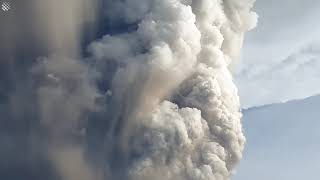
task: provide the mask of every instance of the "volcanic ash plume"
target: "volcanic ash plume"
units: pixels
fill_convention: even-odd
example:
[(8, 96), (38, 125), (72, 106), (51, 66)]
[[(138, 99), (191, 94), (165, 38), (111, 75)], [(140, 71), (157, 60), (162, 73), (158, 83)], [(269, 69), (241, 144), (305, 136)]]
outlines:
[[(122, 1), (106, 0), (105, 14), (108, 22), (120, 22), (134, 27), (123, 33), (112, 33), (105, 35), (102, 39), (91, 44), (89, 48), (103, 76), (110, 81), (104, 90), (108, 90), (104, 115), (101, 119), (107, 122), (108, 126), (105, 131), (103, 148), (104, 162), (102, 166), (108, 179), (125, 179), (140, 180), (145, 179), (186, 180), (228, 180), (241, 157), (245, 142), (240, 121), (241, 117), (239, 101), (237, 91), (228, 68), (233, 59), (237, 56), (242, 45), (244, 33), (254, 27), (256, 23), (257, 15), (249, 10), (253, 7), (254, 0), (126, 0)], [(113, 69), (112, 73), (104, 69)]]
[[(251, 11), (254, 0), (73, 0), (31, 0), (30, 4), (31, 14), (37, 20), (27, 27), (37, 42), (33, 54), (45, 54), (43, 58), (37, 58), (37, 62), (21, 63), (12, 63), (15, 71), (23, 70), (12, 79), (15, 84), (19, 84), (17, 92), (8, 94), (8, 110), (14, 103), (14, 110), (1, 118), (13, 123), (11, 116), (22, 121), (28, 126), (23, 141), (27, 141), (31, 155), (45, 159), (45, 163), (49, 164), (56, 178), (41, 171), (38, 180), (48, 175), (48, 179), (83, 180), (226, 180), (230, 178), (236, 165), (241, 158), (245, 142), (240, 121), (241, 115), (238, 94), (228, 67), (241, 49), (244, 33), (255, 26), (257, 15)], [(82, 45), (103, 34), (102, 38), (89, 44), (88, 52), (83, 52)], [(38, 159), (26, 158), (25, 172), (29, 172), (29, 160), (33, 165)], [(19, 55), (20, 49), (16, 48), (13, 54)], [(32, 47), (27, 43), (28, 47), (24, 50), (29, 52)], [(88, 36), (84, 33), (89, 30), (92, 34)], [(17, 160), (17, 170), (21, 163)], [(22, 122), (16, 127), (24, 126)], [(8, 130), (8, 134), (16, 133)], [(14, 171), (13, 175), (19, 174)]]

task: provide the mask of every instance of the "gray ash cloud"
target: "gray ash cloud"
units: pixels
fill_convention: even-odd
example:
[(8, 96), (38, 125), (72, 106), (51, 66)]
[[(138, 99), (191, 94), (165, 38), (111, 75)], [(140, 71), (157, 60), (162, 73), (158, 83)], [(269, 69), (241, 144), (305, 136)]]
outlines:
[[(15, 22), (9, 27), (3, 27), (8, 35), (1, 35), (2, 44), (0, 99), (1, 126), (0, 143), (7, 148), (1, 151), (0, 177), (18, 179), (13, 172), (27, 173), (24, 177), (28, 179), (109, 179), (137, 180), (148, 179), (178, 179), (203, 180), (207, 179), (222, 180), (229, 179), (236, 165), (240, 160), (245, 141), (242, 131), (240, 106), (236, 88), (228, 67), (240, 51), (244, 33), (256, 25), (256, 14), (250, 11), (254, 1), (246, 0), (239, 1), (231, 0), (141, 0), (119, 1), (112, 0), (96, 1), (89, 3), (85, 1), (42, 1), (34, 0), (29, 4), (28, 16), (17, 15), (1, 16), (2, 20)], [(27, 149), (26, 153), (21, 154), (21, 149)], [(22, 23), (31, 23), (24, 27)]]

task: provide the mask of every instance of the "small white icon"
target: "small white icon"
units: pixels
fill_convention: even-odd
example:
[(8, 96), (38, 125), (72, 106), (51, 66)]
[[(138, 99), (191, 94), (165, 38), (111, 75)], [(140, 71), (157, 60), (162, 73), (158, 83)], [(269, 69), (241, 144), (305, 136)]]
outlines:
[(9, 11), (11, 8), (10, 2), (3, 2), (1, 6), (1, 9), (4, 11)]

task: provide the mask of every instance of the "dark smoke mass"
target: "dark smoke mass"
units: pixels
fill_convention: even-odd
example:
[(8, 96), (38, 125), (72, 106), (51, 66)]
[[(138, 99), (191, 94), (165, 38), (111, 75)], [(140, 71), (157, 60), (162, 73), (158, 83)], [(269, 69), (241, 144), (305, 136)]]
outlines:
[(240, 121), (241, 117), (239, 101), (237, 91), (228, 68), (241, 49), (244, 33), (255, 26), (257, 15), (251, 11), (254, 0), (99, 0), (95, 1), (77, 0), (42, 0), (20, 1), (11, 1), (12, 10), (1, 13), (0, 74), (0, 179), (21, 180), (145, 180), (225, 180), (229, 179), (241, 157), (245, 142)]

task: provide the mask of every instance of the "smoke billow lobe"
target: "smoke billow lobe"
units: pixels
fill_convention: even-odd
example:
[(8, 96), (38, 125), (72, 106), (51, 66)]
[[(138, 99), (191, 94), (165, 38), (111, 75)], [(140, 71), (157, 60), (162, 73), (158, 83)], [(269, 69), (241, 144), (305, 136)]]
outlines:
[(98, 62), (107, 64), (111, 62), (119, 63), (119, 68), (114, 72), (110, 88), (113, 93), (108, 105), (112, 111), (107, 112), (110, 127), (106, 136), (107, 160), (106, 164), (108, 175), (111, 179), (149, 179), (153, 178), (168, 179), (229, 179), (235, 166), (240, 160), (245, 141), (240, 121), (241, 116), (237, 91), (228, 68), (233, 58), (237, 57), (243, 41), (243, 34), (255, 26), (256, 22), (256, 14), (250, 11), (254, 1), (210, 0), (187, 1), (177, 0), (156, 0), (150, 1), (108, 1), (110, 9), (106, 9), (109, 20), (114, 22), (119, 21), (126, 23), (137, 23), (137, 30), (105, 36), (88, 47), (90, 51)]
[[(144, 179), (191, 180), (225, 180), (230, 178), (236, 165), (241, 158), (245, 140), (242, 130), (240, 106), (237, 91), (228, 68), (241, 49), (244, 33), (255, 26), (257, 15), (250, 11), (255, 0), (105, 0), (97, 1), (88, 9), (84, 2), (71, 0), (66, 3), (74, 12), (60, 23), (60, 16), (51, 11), (45, 14), (48, 3), (34, 1), (35, 7), (40, 9), (37, 13), (46, 15), (47, 21), (40, 21), (40, 39), (48, 44), (48, 57), (39, 58), (27, 68), (34, 85), (29, 90), (33, 95), (32, 103), (38, 108), (30, 113), (35, 114), (37, 126), (40, 131), (34, 135), (45, 134), (39, 144), (58, 175), (63, 179), (121, 179), (140, 180)], [(90, 19), (97, 23), (97, 34), (105, 34), (101, 38), (92, 42), (88, 45), (89, 56), (81, 58), (81, 28), (87, 25), (84, 21)], [(50, 1), (56, 8), (60, 5)]]

